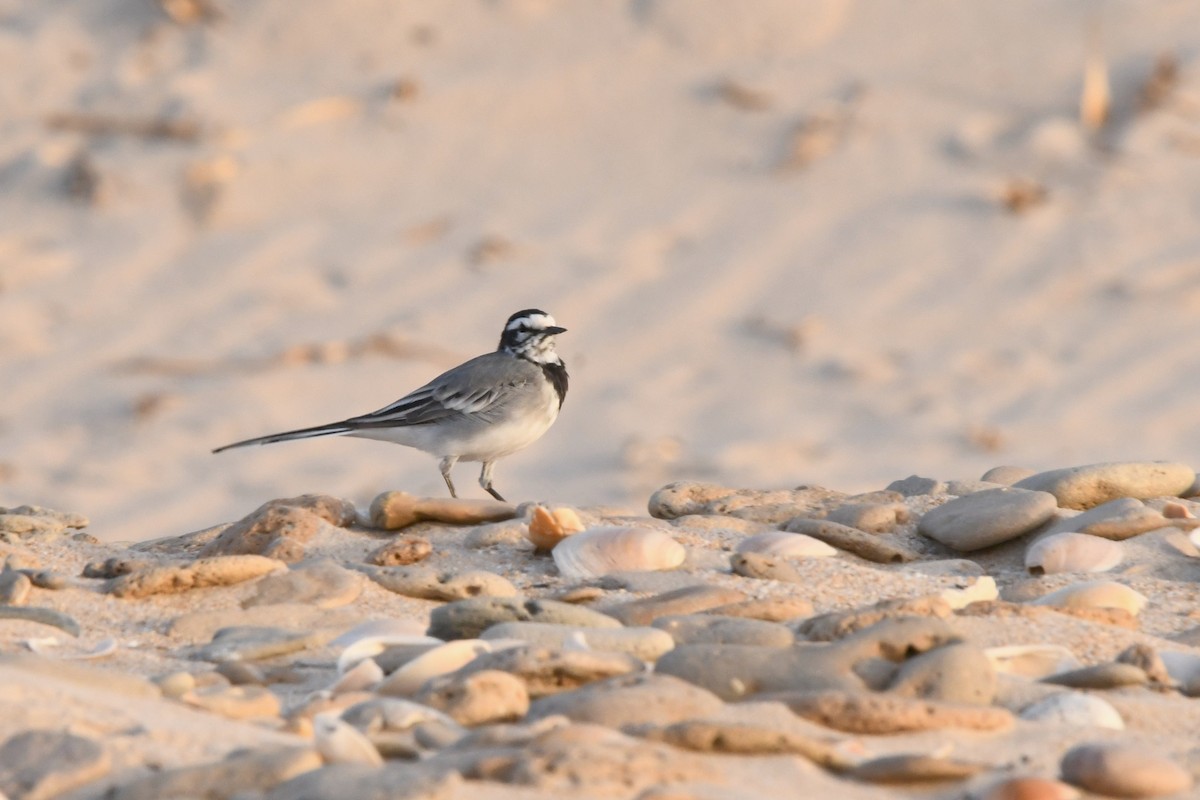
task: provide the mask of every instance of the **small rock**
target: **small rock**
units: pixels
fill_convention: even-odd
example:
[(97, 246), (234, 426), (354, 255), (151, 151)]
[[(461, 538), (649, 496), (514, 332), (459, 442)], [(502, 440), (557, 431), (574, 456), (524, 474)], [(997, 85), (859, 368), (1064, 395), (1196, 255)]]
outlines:
[(885, 488), (889, 491), (895, 491), (906, 497), (943, 494), (946, 489), (946, 483), (934, 479), (912, 475), (906, 478), (894, 481)]
[(940, 780), (962, 780), (992, 769), (990, 765), (925, 754), (897, 754), (872, 759), (856, 765), (845, 773), (846, 777), (864, 782), (890, 784), (919, 783)]
[(670, 676), (654, 673), (639, 673), (590, 684), (573, 691), (547, 696), (534, 701), (526, 718), (530, 722), (562, 714), (577, 722), (588, 722), (615, 728), (644, 724), (666, 725), (689, 719), (709, 716), (719, 711), (724, 705), (717, 696), (691, 684)]
[(1000, 488), (978, 492), (957, 498), (927, 512), (918, 523), (918, 532), (962, 553), (984, 548), (1016, 538), (1037, 528), (1054, 514), (1057, 505), (1053, 494), (1013, 488)]
[(1128, 647), (1119, 654), (1115, 660), (1118, 663), (1131, 664), (1140, 668), (1145, 672), (1151, 682), (1163, 686), (1170, 686), (1174, 683), (1172, 677), (1163, 659), (1155, 649), (1149, 645), (1142, 643), (1136, 643)]
[(886, 541), (883, 537), (865, 533), (855, 528), (828, 521), (800, 517), (791, 519), (785, 526), (785, 530), (810, 536), (841, 550), (849, 552), (876, 563), (900, 563), (917, 560), (919, 556), (913, 551), (898, 544)]
[(354, 573), (328, 559), (318, 559), (295, 566), (285, 572), (269, 575), (257, 583), (255, 594), (241, 603), (243, 608), (284, 603), (302, 603), (321, 608), (332, 608), (346, 605), (354, 601), (362, 593), (361, 579)]
[(305, 557), (304, 545), (320, 534), (331, 535), (335, 525), (347, 524), (354, 519), (353, 505), (339, 499), (313, 495), (298, 498), (270, 501), (248, 516), (226, 528), (200, 551), (200, 556), (237, 555), (250, 554), (268, 556), (290, 563), (298, 562)]
[(628, 602), (606, 609), (606, 613), (623, 624), (629, 626), (646, 626), (659, 617), (694, 613), (746, 599), (745, 593), (732, 589), (701, 584), (688, 586), (651, 597)]
[(905, 660), (888, 686), (888, 691), (906, 697), (916, 697), (962, 704), (990, 705), (995, 698), (997, 689), (997, 676), (983, 650), (971, 644), (959, 643), (942, 646)]
[(70, 579), (63, 574), (46, 570), (28, 570), (24, 572), (34, 587), (44, 589), (55, 591), (61, 590), (70, 585)]
[(717, 616), (713, 614), (691, 614), (660, 617), (654, 621), (653, 626), (668, 633), (676, 644), (738, 644), (774, 647), (790, 647), (796, 639), (792, 630), (781, 624), (750, 619)]
[(712, 608), (703, 612), (727, 616), (741, 617), (774, 622), (784, 622), (807, 618), (813, 614), (812, 604), (802, 599), (779, 597), (756, 600), (746, 600)]
[(1122, 497), (1101, 504), (1081, 513), (1059, 519), (1044, 531), (1040, 536), (1048, 536), (1060, 533), (1072, 533), (1085, 534), (1115, 541), (1127, 539), (1171, 524), (1170, 520), (1161, 512), (1134, 498)]
[(1023, 467), (1013, 466), (999, 466), (988, 470), (980, 477), (981, 481), (1003, 485), (1010, 486), (1017, 482), (1035, 474), (1035, 470)]
[(853, 503), (840, 506), (830, 511), (825, 517), (828, 521), (852, 527), (867, 533), (884, 533), (892, 531), (899, 525), (906, 524), (910, 519), (910, 512), (907, 506), (899, 501), (894, 503)]
[(947, 619), (954, 615), (950, 604), (943, 598), (935, 596), (886, 600), (867, 607), (818, 615), (805, 620), (798, 628), (798, 632), (811, 641), (833, 641), (870, 627), (884, 620), (914, 616)]
[(266, 676), (262, 669), (252, 664), (241, 661), (225, 661), (217, 664), (216, 672), (227, 680), (229, 684), (237, 686), (250, 685), (263, 686), (266, 682)]
[(1109, 581), (1096, 581), (1071, 585), (1045, 595), (1033, 601), (1033, 605), (1050, 606), (1066, 609), (1119, 609), (1136, 616), (1149, 600), (1145, 596), (1122, 584)]
[(373, 767), (383, 766), (383, 757), (369, 739), (352, 726), (343, 721), (331, 712), (317, 714), (313, 717), (314, 745), (326, 764), (361, 764)]
[(368, 556), (369, 563), (385, 567), (410, 565), (420, 562), (429, 556), (432, 551), (432, 545), (429, 539), (423, 536), (409, 534), (401, 536), (377, 549)]
[(793, 754), (802, 756), (819, 765), (841, 772), (851, 766), (849, 760), (831, 743), (787, 729), (763, 725), (704, 720), (690, 720), (639, 731), (639, 735), (653, 741), (661, 741), (676, 747), (703, 752), (746, 755)]
[(237, 751), (223, 761), (193, 765), (149, 773), (117, 787), (105, 796), (108, 800), (160, 800), (164, 798), (201, 797), (233, 797), (243, 793), (248, 795), (269, 790), (277, 785), (294, 777), (317, 769), (322, 763), (321, 757), (312, 747), (280, 747)]
[(306, 772), (276, 786), (265, 796), (264, 800), (312, 800), (316, 798), (386, 798), (390, 800), (443, 800), (471, 793), (482, 800), (487, 800), (488, 791), (468, 787), (461, 773), (446, 767), (434, 769), (423, 764), (390, 761), (378, 767), (362, 764), (335, 764)]
[(752, 535), (740, 541), (735, 548), (735, 553), (752, 553), (781, 558), (816, 558), (831, 557), (839, 554), (836, 549), (821, 541), (807, 535), (774, 530)]
[(1030, 777), (1020, 777), (1002, 781), (978, 796), (978, 800), (1079, 800), (1082, 796), (1078, 789), (1062, 782), (1048, 778)]
[(1123, 742), (1104, 742), (1100, 743), (1086, 743), (1075, 746), (1064, 755), (1061, 764), (1062, 777), (1067, 781), (1097, 794), (1131, 798), (1155, 797), (1183, 792), (1193, 788), (1193, 776), (1172, 760), (1151, 749)]
[(989, 731), (1007, 730), (1013, 726), (1014, 718), (1008, 710), (991, 707), (967, 706), (906, 698), (888, 694), (836, 691), (785, 693), (768, 695), (761, 698), (782, 702), (800, 716), (829, 728), (854, 733), (875, 735), (927, 730), (954, 729)]
[(120, 598), (135, 599), (157, 594), (176, 593), (201, 588), (232, 585), (254, 579), (275, 571), (286, 569), (286, 565), (278, 560), (257, 555), (232, 555), (198, 559), (190, 563), (149, 567), (110, 580), (105, 587), (106, 592)]
[(1145, 671), (1134, 665), (1110, 662), (1058, 673), (1040, 679), (1045, 683), (1080, 689), (1094, 689), (1099, 690), (1116, 688), (1124, 686), (1134, 686), (1145, 685), (1149, 679)]
[(512, 598), (518, 596), (518, 590), (508, 579), (494, 573), (480, 570), (457, 572), (438, 571), (427, 567), (414, 566), (406, 567), (363, 568), (375, 583), (392, 592), (415, 598), (444, 601), (480, 597)]
[(7, 534), (18, 537), (55, 536), (62, 534), (69, 528), (77, 529), (86, 527), (89, 523), (85, 516), (71, 512), (62, 512), (31, 505), (23, 505), (11, 508), (0, 507), (0, 534)]
[(93, 562), (86, 564), (82, 571), (82, 577), (109, 579), (144, 570), (156, 566), (155, 562), (143, 559), (116, 557), (111, 557), (101, 562)]
[(196, 687), (196, 679), (192, 673), (185, 671), (176, 671), (157, 678), (154, 681), (160, 688), (164, 697), (176, 700)]
[(1118, 462), (1095, 464), (1047, 471), (1033, 475), (1014, 484), (1018, 488), (1049, 492), (1056, 496), (1058, 505), (1067, 508), (1086, 510), (1111, 500), (1123, 497), (1142, 499), (1166, 496), (1179, 496), (1188, 490), (1196, 479), (1196, 472), (1186, 464), (1165, 462)]
[(391, 673), (375, 690), (378, 694), (392, 696), (411, 696), (430, 680), (455, 672), (475, 660), (478, 656), (498, 649), (493, 643), (475, 639), (460, 639), (436, 646), (409, 660)]
[(250, 626), (232, 626), (217, 631), (210, 643), (199, 648), (193, 654), (194, 658), (213, 662), (258, 660), (296, 652), (309, 648), (322, 646), (333, 638), (332, 631), (298, 632), (277, 628)]
[(432, 521), (455, 525), (472, 525), (513, 519), (517, 515), (515, 506), (502, 501), (455, 498), (420, 498), (404, 492), (392, 491), (377, 496), (370, 506), (370, 520), (374, 527), (389, 530), (401, 529), (423, 521)]
[(958, 497), (964, 496), (991, 489), (1006, 488), (1007, 484), (998, 484), (980, 480), (952, 480), (947, 483), (946, 493)]
[(455, 601), (438, 607), (431, 612), (428, 635), (444, 640), (476, 638), (485, 630), (494, 624), (513, 621), (558, 623), (587, 628), (616, 628), (621, 626), (621, 622), (609, 615), (578, 606), (554, 601), (514, 597), (506, 598), (482, 597)]
[(583, 628), (567, 625), (530, 622), (507, 622), (492, 626), (481, 634), (483, 640), (517, 639), (534, 645), (555, 648), (561, 648), (574, 641), (582, 640), (589, 650), (624, 653), (646, 662), (653, 662), (676, 645), (669, 632), (652, 627), (606, 628)]
[(102, 746), (91, 739), (69, 733), (45, 730), (30, 730), (13, 735), (0, 746), (0, 793), (14, 800), (50, 800), (107, 775), (112, 767), (110, 756)]
[(518, 520), (477, 526), (470, 529), (463, 540), (463, 545), (470, 549), (483, 549), (495, 547), (516, 548), (526, 546), (526, 526)]
[(645, 667), (639, 659), (623, 653), (583, 650), (558, 649), (531, 645), (525, 645), (481, 654), (456, 672), (456, 676), (466, 676), (484, 670), (499, 670), (520, 678), (527, 688), (530, 697), (536, 698), (573, 689), (580, 686), (609, 678), (643, 671)]
[(414, 697), (415, 701), (444, 712), (460, 724), (469, 727), (494, 723), (515, 721), (524, 717), (530, 706), (530, 696), (525, 684), (520, 678), (507, 672), (495, 670), (482, 670), (474, 673), (449, 675), (429, 681)]
[(1021, 719), (1039, 722), (1048, 722), (1077, 727), (1096, 727), (1122, 731), (1125, 727), (1123, 718), (1113, 706), (1100, 697), (1080, 692), (1059, 692), (1037, 701), (1022, 709), (1019, 715)]
[(196, 689), (181, 696), (180, 700), (190, 705), (233, 719), (256, 719), (278, 717), (281, 712), (281, 704), (279, 698), (268, 689), (260, 686), (226, 686), (218, 685)]
[(660, 519), (673, 519), (689, 515), (725, 515), (770, 524), (779, 524), (802, 514), (822, 510), (833, 501), (845, 498), (844, 494), (817, 487), (803, 487), (793, 490), (773, 491), (739, 490), (707, 484), (684, 481), (670, 484), (656, 491), (651, 497), (648, 504), (650, 515)]
[(21, 572), (11, 570), (0, 573), (0, 603), (18, 606), (25, 605), (32, 589), (32, 583), (28, 577)]

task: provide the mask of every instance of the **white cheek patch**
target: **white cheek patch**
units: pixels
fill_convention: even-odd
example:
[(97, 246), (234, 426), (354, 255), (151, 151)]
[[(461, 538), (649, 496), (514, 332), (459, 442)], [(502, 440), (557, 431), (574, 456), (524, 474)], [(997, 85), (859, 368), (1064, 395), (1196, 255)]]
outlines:
[(543, 330), (548, 327), (557, 326), (553, 316), (541, 314), (543, 315), (533, 315), (526, 317), (521, 317), (513, 320), (506, 325), (506, 330), (512, 331), (518, 329), (524, 325), (529, 327), (535, 332), (539, 330)]

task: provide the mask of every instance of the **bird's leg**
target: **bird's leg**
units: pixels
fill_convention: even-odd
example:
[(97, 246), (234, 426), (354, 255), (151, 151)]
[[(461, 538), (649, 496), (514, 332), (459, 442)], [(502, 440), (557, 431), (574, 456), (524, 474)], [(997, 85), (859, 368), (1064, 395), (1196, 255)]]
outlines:
[(482, 488), (486, 490), (492, 497), (502, 502), (506, 502), (504, 498), (493, 488), (492, 472), (495, 463), (491, 461), (484, 461), (482, 468), (479, 481)]
[(450, 471), (458, 460), (456, 456), (447, 456), (442, 458), (439, 464), (439, 468), (452, 498), (458, 498), (451, 478)]

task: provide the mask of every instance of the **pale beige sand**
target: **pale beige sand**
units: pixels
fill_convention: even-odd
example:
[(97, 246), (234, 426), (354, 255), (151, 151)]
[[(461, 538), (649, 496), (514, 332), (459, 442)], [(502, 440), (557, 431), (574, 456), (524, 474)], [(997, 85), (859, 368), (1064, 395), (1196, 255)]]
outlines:
[[(496, 484), (510, 496), (636, 506), (662, 481), (696, 476), (743, 486), (827, 485), (846, 490), (876, 488), (911, 472), (965, 478), (1003, 461), (1041, 468), (1123, 458), (1190, 459), (1200, 447), (1195, 417), (1197, 317), (1195, 193), (1200, 135), (1200, 6), (1176, 2), (1137, 3), (747, 2), (660, 0), (574, 4), (538, 0), (316, 3), (220, 3), (222, 20), (179, 26), (151, 2), (81, 1), (0, 6), (0, 79), (0, 503), (32, 502), (88, 512), (103, 539), (137, 539), (182, 532), (235, 516), (267, 498), (317, 490), (365, 500), (384, 487), (439, 494), (444, 487), (429, 456), (377, 443), (325, 440), (210, 456), (209, 448), (240, 438), (337, 419), (382, 406), (461, 359), (493, 347), (502, 321), (520, 307), (543, 306), (571, 330), (561, 342), (574, 382), (560, 421), (539, 444), (499, 465)], [(193, 143), (53, 130), (46, 118), (72, 112), (196, 121), (203, 135)], [(1075, 120), (1089, 28), (1096, 23), (1111, 72), (1114, 121), (1093, 148)], [(1180, 56), (1180, 83), (1157, 111), (1134, 114), (1137, 94), (1161, 52)], [(1050, 200), (1020, 216), (1004, 211), (996, 196), (1015, 175), (1043, 182)], [(812, 164), (788, 164), (793, 133), (816, 115), (833, 133), (809, 140)], [(94, 203), (70, 195), (80, 156), (94, 183)], [(462, 466), (458, 484), (478, 496), (471, 465)], [(294, 348), (329, 345), (315, 363)], [(392, 347), (357, 347), (382, 334)]]

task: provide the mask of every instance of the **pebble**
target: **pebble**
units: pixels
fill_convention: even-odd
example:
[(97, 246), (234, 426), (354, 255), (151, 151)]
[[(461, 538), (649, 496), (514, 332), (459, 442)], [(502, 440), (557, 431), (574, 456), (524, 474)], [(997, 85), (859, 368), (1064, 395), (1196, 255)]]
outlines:
[(1131, 645), (1116, 656), (1116, 663), (1130, 664), (1141, 668), (1147, 675), (1150, 682), (1164, 686), (1170, 686), (1174, 683), (1172, 677), (1163, 659), (1155, 649), (1146, 643), (1136, 643)]
[(215, 633), (210, 643), (196, 649), (193, 653), (193, 658), (213, 662), (236, 661), (250, 661), (270, 658), (321, 646), (333, 638), (331, 631), (299, 632), (280, 628), (249, 626), (232, 626), (220, 630)]
[(1129, 497), (1121, 497), (1101, 504), (1081, 513), (1065, 516), (1050, 525), (1041, 535), (1047, 536), (1059, 533), (1079, 533), (1119, 541), (1172, 524), (1170, 520), (1159, 511), (1146, 505), (1142, 500)]
[(435, 608), (431, 613), (428, 635), (444, 640), (476, 638), (491, 625), (513, 621), (558, 623), (587, 628), (619, 628), (622, 623), (612, 616), (586, 608), (556, 601), (513, 597), (508, 598), (482, 597), (454, 601)]
[(724, 705), (720, 698), (708, 691), (672, 676), (656, 673), (639, 673), (590, 684), (575, 690), (539, 698), (532, 703), (526, 719), (531, 722), (562, 714), (575, 722), (586, 722), (617, 728), (642, 724), (665, 725), (695, 718), (703, 718), (717, 713)]
[(316, 629), (337, 628), (344, 629), (362, 621), (362, 610), (355, 608), (321, 609), (299, 604), (280, 604), (272, 606), (217, 608), (188, 612), (178, 616), (167, 625), (168, 633), (189, 643), (207, 642), (221, 629), (235, 626), (284, 628), (288, 630), (310, 632)]
[(838, 551), (834, 548), (815, 538), (801, 534), (778, 531), (769, 531), (747, 537), (739, 542), (735, 548), (735, 553), (755, 553), (786, 558), (827, 557), (836, 555)]
[(1014, 725), (1014, 715), (1002, 708), (960, 705), (920, 699), (905, 698), (889, 694), (836, 691), (771, 694), (762, 698), (783, 702), (795, 713), (820, 725), (851, 733), (875, 735), (927, 730), (952, 729), (987, 731), (1007, 730)]
[(515, 548), (523, 545), (526, 541), (526, 527), (521, 521), (507, 521), (499, 523), (477, 526), (470, 529), (463, 540), (464, 547), (471, 549), (484, 549), (496, 547)]
[(517, 515), (516, 507), (506, 502), (457, 498), (420, 498), (404, 492), (394, 491), (378, 495), (371, 504), (369, 514), (371, 526), (386, 530), (395, 530), (405, 528), (422, 521), (430, 521), (456, 525), (470, 525), (514, 519)]
[(249, 796), (266, 791), (296, 776), (311, 772), (321, 766), (322, 758), (316, 750), (308, 746), (239, 751), (220, 761), (155, 771), (122, 784), (105, 796), (107, 800), (159, 800), (178, 797), (234, 797), (244, 793)]
[(365, 765), (336, 765), (308, 771), (280, 784), (267, 794), (264, 800), (312, 800), (316, 798), (389, 798), (395, 800), (443, 800), (470, 795), (485, 800), (491, 800), (486, 790), (465, 787), (467, 782), (459, 772), (447, 769), (432, 771), (420, 765), (389, 761), (379, 768)]
[(872, 534), (891, 532), (899, 526), (909, 522), (912, 513), (903, 502), (893, 502), (891, 503), (851, 503), (839, 506), (831, 510), (824, 518), (828, 521), (848, 526)]
[(493, 650), (493, 644), (476, 639), (461, 639), (433, 647), (409, 660), (390, 674), (376, 689), (377, 694), (395, 696), (410, 696), (416, 693), (427, 681), (456, 671), (472, 661), (478, 656)]
[(661, 617), (654, 621), (653, 626), (669, 634), (676, 644), (737, 644), (773, 647), (789, 647), (795, 642), (795, 635), (792, 630), (782, 624), (751, 619), (721, 616), (713, 614), (690, 614)]
[(954, 499), (925, 513), (918, 525), (918, 532), (960, 552), (968, 552), (992, 546), (1018, 537), (1035, 529), (1051, 518), (1057, 507), (1054, 495), (1046, 492), (1031, 491), (1015, 488), (998, 488), (978, 492)]
[(1082, 743), (1074, 747), (1063, 756), (1060, 767), (1064, 780), (1098, 794), (1129, 798), (1147, 798), (1180, 793), (1192, 789), (1193, 775), (1172, 760), (1149, 748), (1121, 742)]
[(906, 478), (893, 481), (885, 488), (889, 491), (893, 491), (907, 497), (944, 494), (946, 490), (946, 484), (940, 480), (913, 475)]
[(265, 685), (266, 677), (262, 669), (252, 664), (241, 661), (228, 661), (218, 663), (215, 672), (225, 678), (232, 685)]
[(351, 692), (359, 692), (374, 689), (383, 681), (385, 674), (377, 662), (369, 657), (360, 661), (352, 667), (341, 674), (337, 680), (328, 687), (327, 691), (331, 694), (336, 695)]
[(843, 638), (885, 620), (915, 617), (949, 619), (953, 614), (950, 604), (941, 596), (926, 596), (922, 597), (887, 600), (866, 607), (826, 613), (805, 619), (796, 631), (810, 641), (832, 641)]
[(1048, 778), (1034, 777), (1021, 777), (1005, 780), (996, 784), (977, 796), (979, 800), (1079, 800), (1082, 796), (1078, 789), (1062, 782)]
[(361, 764), (373, 767), (382, 766), (384, 762), (380, 753), (367, 737), (332, 713), (327, 712), (315, 715), (313, 719), (314, 739), (314, 746), (326, 764)]
[(841, 772), (851, 766), (849, 759), (829, 742), (788, 729), (774, 727), (764, 724), (753, 724), (707, 720), (688, 720), (669, 725), (639, 730), (639, 735), (651, 741), (660, 741), (675, 747), (702, 752), (744, 755), (792, 754), (801, 756), (821, 766)]
[(1023, 467), (1006, 465), (991, 468), (980, 477), (980, 481), (1009, 486), (1035, 474), (1035, 470)]
[(1110, 540), (1087, 534), (1065, 532), (1042, 537), (1028, 547), (1025, 556), (1025, 567), (1033, 575), (1075, 572), (1105, 572), (1119, 565), (1124, 557), (1124, 549), (1120, 542)]
[(1099, 690), (1110, 689), (1126, 686), (1138, 686), (1147, 684), (1149, 679), (1145, 671), (1138, 666), (1113, 662), (1108, 662), (1069, 671), (1057, 673), (1042, 678), (1043, 683), (1065, 686), (1070, 688)]
[(204, 558), (188, 563), (147, 567), (110, 580), (105, 587), (106, 592), (116, 597), (128, 599), (136, 599), (158, 594), (170, 594), (203, 588), (232, 585), (255, 579), (272, 572), (287, 569), (286, 564), (279, 560), (259, 555), (229, 555)]
[(993, 769), (990, 765), (935, 755), (921, 754), (896, 754), (872, 759), (856, 765), (845, 772), (845, 777), (869, 783), (897, 784), (916, 783), (944, 780), (963, 780)]
[(671, 633), (654, 627), (586, 628), (567, 625), (531, 622), (507, 622), (492, 626), (481, 634), (483, 640), (499, 640), (514, 639), (541, 646), (562, 648), (570, 642), (582, 640), (590, 650), (624, 653), (646, 662), (653, 662), (676, 645)]
[(260, 686), (233, 686), (217, 685), (208, 687), (202, 687), (186, 693), (179, 698), (184, 703), (233, 719), (257, 719), (278, 717), (282, 711), (280, 699), (267, 688)]
[(508, 579), (494, 573), (480, 570), (457, 572), (440, 571), (420, 566), (374, 567), (361, 567), (375, 583), (388, 590), (403, 595), (422, 599), (448, 601), (472, 598), (513, 598), (520, 593)]
[(303, 603), (319, 608), (333, 608), (351, 604), (362, 592), (362, 581), (355, 573), (328, 559), (315, 559), (294, 566), (287, 571), (266, 576), (256, 584), (254, 595), (242, 602), (242, 607), (247, 607), (288, 603)]
[(736, 552), (730, 558), (730, 568), (734, 574), (758, 580), (771, 580), (802, 585), (808, 582), (804, 572), (788, 558), (756, 552)]
[(607, 608), (605, 612), (625, 626), (646, 626), (661, 617), (695, 613), (747, 599), (743, 592), (733, 589), (702, 584), (695, 584), (650, 597), (628, 602)]
[(28, 730), (13, 735), (0, 746), (0, 793), (14, 800), (50, 800), (104, 777), (112, 768), (112, 761), (106, 749), (92, 739), (70, 733), (50, 730)]
[(1017, 482), (1015, 486), (1019, 488), (1049, 492), (1057, 498), (1058, 505), (1067, 508), (1086, 510), (1111, 500), (1123, 497), (1142, 499), (1166, 496), (1179, 496), (1188, 490), (1196, 479), (1196, 472), (1186, 464), (1166, 462), (1112, 462), (1087, 465), (1041, 472)]
[(195, 677), (192, 673), (185, 671), (175, 671), (154, 679), (155, 684), (159, 686), (164, 697), (177, 699), (195, 688), (197, 684)]
[(1119, 609), (1135, 616), (1142, 610), (1148, 601), (1144, 595), (1122, 584), (1110, 581), (1097, 581), (1070, 585), (1033, 600), (1034, 605), (1050, 606), (1067, 609)]
[(0, 573), (0, 603), (8, 605), (19, 606), (25, 605), (32, 590), (33, 583), (26, 575), (18, 571), (10, 570)]
[(22, 620), (56, 627), (73, 636), (78, 637), (82, 631), (78, 622), (72, 617), (64, 613), (51, 608), (4, 605), (0, 605), (0, 619), (11, 619)]
[(482, 670), (473, 673), (448, 675), (428, 681), (413, 698), (417, 702), (443, 712), (460, 724), (468, 727), (503, 722), (513, 722), (523, 718), (530, 708), (530, 695), (523, 680), (519, 677), (504, 671), (494, 670)]
[(779, 524), (802, 514), (822, 510), (832, 502), (845, 499), (844, 494), (817, 487), (803, 487), (795, 490), (763, 491), (747, 489), (733, 489), (710, 484), (683, 481), (669, 484), (654, 492), (647, 503), (651, 517), (670, 520), (689, 515), (725, 515), (768, 524)]
[(23, 570), (24, 574), (28, 577), (31, 583), (35, 587), (55, 591), (61, 590), (69, 586), (71, 582), (67, 575), (47, 570)]
[(289, 563), (300, 562), (305, 556), (305, 545), (320, 535), (331, 535), (336, 529), (319, 511), (294, 504), (287, 500), (274, 500), (265, 504), (251, 514), (227, 527), (200, 551), (200, 557), (227, 555), (259, 555), (271, 557)]
[(1020, 719), (1038, 722), (1047, 722), (1076, 727), (1096, 727), (1122, 731), (1126, 727), (1122, 716), (1112, 705), (1100, 697), (1080, 692), (1058, 692), (1033, 703), (1020, 710)]
[(400, 536), (377, 549), (368, 555), (368, 562), (375, 565), (388, 567), (393, 566), (404, 566), (417, 563), (428, 557), (432, 551), (432, 545), (429, 539), (423, 536), (409, 534)]
[(800, 517), (791, 519), (785, 526), (785, 530), (810, 536), (838, 549), (852, 553), (872, 562), (888, 564), (909, 562), (919, 559), (918, 554), (906, 547), (886, 540), (882, 537), (866, 533), (855, 528), (834, 522)]
[(778, 597), (753, 600), (747, 600), (714, 607), (705, 612), (709, 613), (775, 622), (786, 622), (804, 619), (812, 615), (813, 608), (810, 602), (797, 598)]
[(535, 698), (570, 690), (580, 686), (613, 677), (641, 672), (646, 667), (639, 659), (623, 653), (552, 648), (533, 645), (522, 645), (482, 654), (458, 670), (457, 675), (464, 676), (485, 670), (499, 670), (515, 676), (523, 681), (530, 697)]
[(990, 705), (996, 697), (997, 677), (986, 654), (981, 648), (969, 643), (957, 643), (938, 647), (904, 661), (888, 686), (888, 691), (906, 697), (916, 697), (962, 704)]

